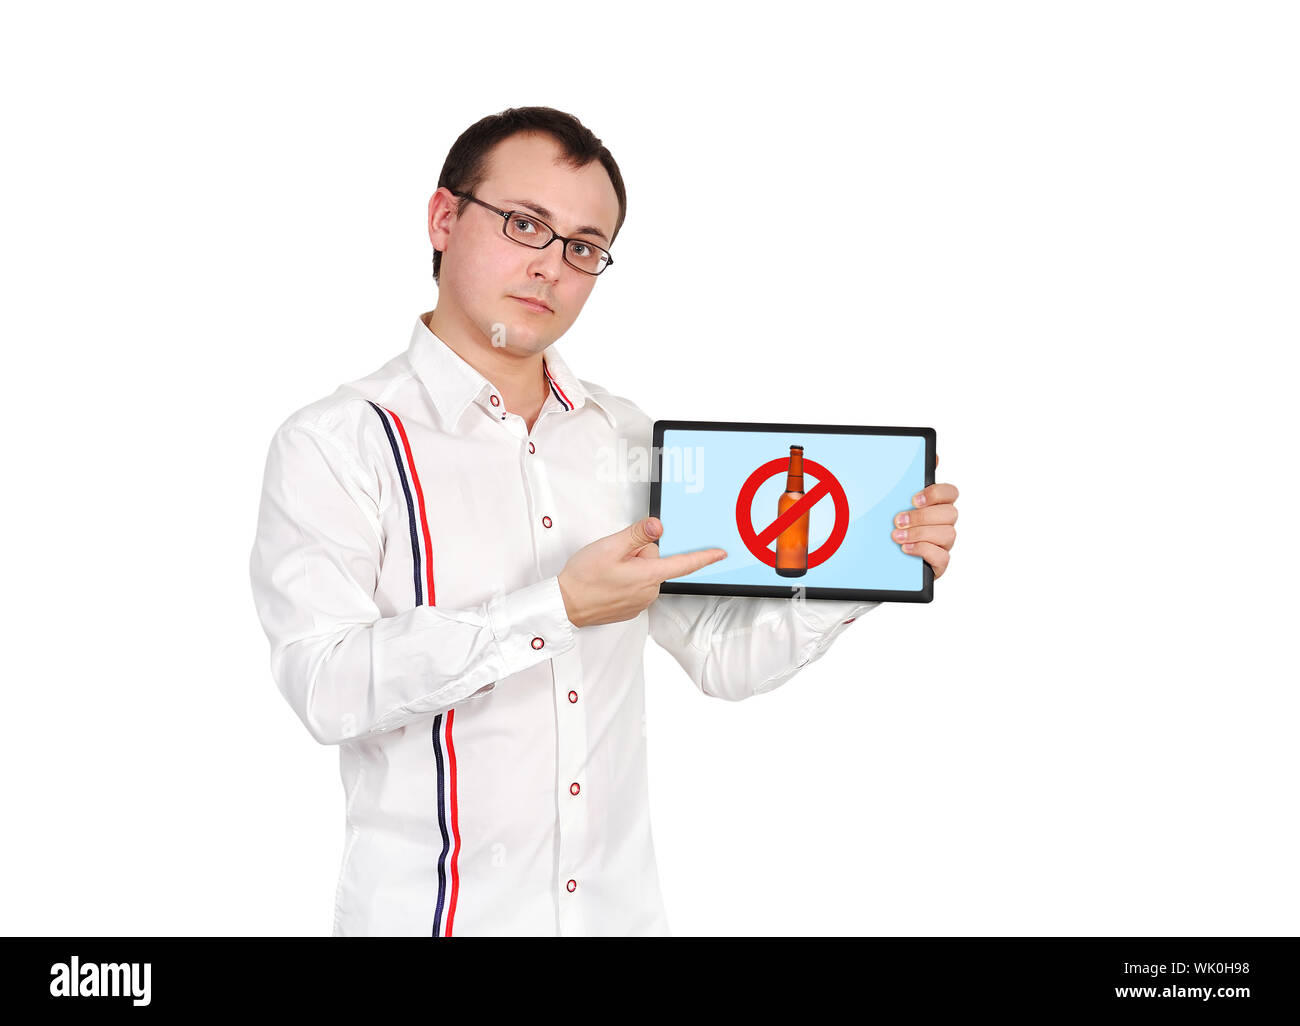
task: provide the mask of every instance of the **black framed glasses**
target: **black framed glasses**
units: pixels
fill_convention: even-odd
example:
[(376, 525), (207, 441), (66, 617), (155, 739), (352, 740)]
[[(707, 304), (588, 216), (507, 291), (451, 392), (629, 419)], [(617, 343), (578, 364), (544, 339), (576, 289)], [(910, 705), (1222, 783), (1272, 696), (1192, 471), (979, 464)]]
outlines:
[(505, 211), (487, 203), (468, 193), (449, 190), (453, 195), (469, 199), (503, 217), (503, 233), (510, 240), (535, 249), (543, 249), (558, 239), (563, 243), (562, 255), (565, 262), (579, 271), (596, 276), (612, 265), (613, 261), (609, 251), (589, 241), (559, 236), (552, 227), (529, 212), (516, 210)]

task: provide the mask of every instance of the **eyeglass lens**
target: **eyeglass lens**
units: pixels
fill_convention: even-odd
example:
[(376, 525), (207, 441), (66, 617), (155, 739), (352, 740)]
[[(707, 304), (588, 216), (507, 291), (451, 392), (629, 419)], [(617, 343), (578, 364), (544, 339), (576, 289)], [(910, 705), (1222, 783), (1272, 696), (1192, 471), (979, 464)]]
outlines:
[[(535, 248), (541, 248), (550, 242), (555, 235), (551, 230), (525, 213), (510, 211), (505, 223), (506, 235), (513, 240)], [(599, 274), (609, 262), (609, 254), (599, 246), (572, 238), (565, 245), (565, 259), (576, 267), (592, 274)]]

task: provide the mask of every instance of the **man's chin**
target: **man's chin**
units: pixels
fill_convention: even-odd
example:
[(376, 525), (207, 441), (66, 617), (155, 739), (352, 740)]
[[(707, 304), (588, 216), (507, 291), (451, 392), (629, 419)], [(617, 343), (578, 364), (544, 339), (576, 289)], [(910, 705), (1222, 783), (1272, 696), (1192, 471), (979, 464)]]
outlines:
[(522, 356), (533, 355), (540, 353), (547, 349), (555, 340), (549, 333), (541, 334), (531, 329), (507, 322), (497, 322), (489, 327), (488, 338), (493, 347), (506, 350)]

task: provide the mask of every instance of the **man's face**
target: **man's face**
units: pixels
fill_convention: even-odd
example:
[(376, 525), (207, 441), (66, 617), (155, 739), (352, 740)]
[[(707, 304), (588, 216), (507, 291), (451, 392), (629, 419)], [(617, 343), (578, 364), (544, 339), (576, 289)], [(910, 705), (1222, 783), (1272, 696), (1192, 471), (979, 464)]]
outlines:
[[(564, 334), (576, 319), (597, 279), (563, 261), (563, 243), (557, 239), (544, 249), (534, 249), (508, 239), (503, 232), (503, 217), (472, 201), (458, 218), (454, 212), (458, 200), (440, 188), (430, 202), (430, 239), (442, 255), (439, 279), (439, 307), (448, 302), (452, 314), (485, 343), (521, 356), (539, 353)], [(474, 191), (475, 197), (502, 210), (526, 210), (547, 223), (555, 232), (609, 248), (618, 215), (618, 200), (608, 174), (597, 160), (577, 170), (563, 161), (558, 143), (547, 135), (518, 133), (496, 145), (488, 157), (488, 175)], [(515, 297), (532, 298), (550, 309), (538, 309)]]

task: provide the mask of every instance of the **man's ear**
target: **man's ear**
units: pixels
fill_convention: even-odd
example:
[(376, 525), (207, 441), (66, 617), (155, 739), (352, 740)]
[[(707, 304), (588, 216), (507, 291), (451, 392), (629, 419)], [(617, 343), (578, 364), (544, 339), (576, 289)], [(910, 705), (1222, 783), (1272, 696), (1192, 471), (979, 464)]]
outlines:
[(428, 228), (430, 241), (435, 249), (441, 252), (445, 251), (451, 226), (456, 216), (456, 198), (444, 187), (439, 187), (431, 197), (428, 206)]

